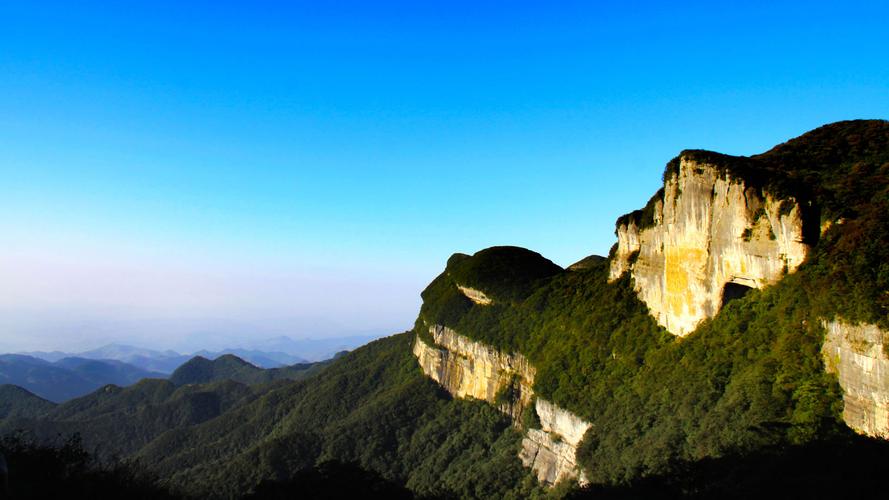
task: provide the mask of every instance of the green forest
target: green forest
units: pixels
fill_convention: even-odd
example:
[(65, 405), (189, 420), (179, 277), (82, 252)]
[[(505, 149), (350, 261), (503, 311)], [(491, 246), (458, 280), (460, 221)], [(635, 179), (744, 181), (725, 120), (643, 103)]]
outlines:
[[(535, 392), (591, 421), (593, 429), (584, 440), (579, 458), (593, 481), (618, 482), (667, 471), (674, 463), (748, 452), (770, 446), (803, 444), (844, 433), (841, 392), (834, 376), (825, 373), (820, 354), (824, 333), (820, 320), (837, 317), (886, 325), (889, 320), (889, 218), (889, 123), (877, 121), (857, 121), (828, 125), (751, 159), (709, 154), (703, 159), (723, 166), (733, 176), (755, 173), (757, 187), (799, 193), (801, 200), (811, 200), (821, 217), (804, 223), (819, 226), (822, 220), (840, 220), (821, 236), (809, 260), (796, 272), (775, 285), (733, 301), (685, 339), (677, 339), (658, 326), (633, 291), (629, 276), (608, 284), (608, 261), (591, 261), (583, 269), (541, 273), (553, 265), (543, 257), (515, 247), (494, 247), (470, 256), (452, 256), (445, 271), (422, 292), (424, 301), (415, 331), (429, 342), (428, 326), (441, 323), (467, 336), (506, 351), (524, 353), (538, 369)], [(455, 287), (468, 282), (483, 291), (492, 290), (503, 299), (486, 306), (475, 305)], [(493, 276), (481, 273), (469, 277), (467, 271), (482, 267), (476, 261), (511, 270)], [(664, 177), (675, 176), (676, 160), (669, 162)], [(514, 282), (514, 292), (502, 291)], [(511, 266), (521, 256), (522, 266)], [(532, 272), (517, 278), (524, 268)]]
[[(328, 362), (273, 371), (257, 369), (233, 357), (188, 362), (170, 380), (148, 379), (127, 387), (108, 386), (57, 406), (18, 388), (0, 387), (2, 450), (10, 465), (9, 490), (21, 496), (51, 495), (50, 484), (98, 497), (288, 498), (293, 493), (418, 498), (745, 498), (766, 488), (789, 496), (874, 494), (889, 462), (887, 443), (854, 435), (842, 422), (843, 398), (836, 376), (826, 373), (821, 354), (826, 318), (889, 325), (889, 122), (857, 121), (828, 125), (755, 157), (740, 158), (699, 151), (684, 153), (719, 165), (727, 175), (744, 177), (760, 190), (793, 197), (807, 207), (805, 234), (814, 247), (805, 263), (778, 283), (731, 301), (687, 337), (677, 338), (658, 326), (636, 294), (629, 274), (608, 283), (609, 260), (591, 257), (565, 270), (533, 251), (502, 245), (471, 254), (456, 254), (422, 293), (423, 302), (414, 330), (378, 340)], [(442, 325), (504, 351), (525, 354), (537, 369), (534, 392), (592, 422), (578, 452), (578, 461), (592, 484), (583, 489), (572, 483), (546, 488), (518, 460), (523, 427), (540, 426), (532, 417), (516, 425), (489, 403), (453, 398), (423, 373), (410, 350), (417, 335), (432, 344), (431, 325)], [(479, 289), (493, 300), (489, 305), (474, 304), (457, 286)], [(627, 215), (644, 224), (652, 208)], [(672, 160), (663, 175), (668, 179), (678, 164)]]

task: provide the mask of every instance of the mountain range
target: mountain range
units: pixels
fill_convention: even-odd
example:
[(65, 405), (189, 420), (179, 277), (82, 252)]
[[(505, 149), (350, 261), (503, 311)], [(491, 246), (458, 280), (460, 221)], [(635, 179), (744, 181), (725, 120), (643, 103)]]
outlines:
[(349, 483), (349, 476), (422, 498), (748, 498), (767, 495), (791, 498), (859, 498), (883, 496), (889, 453), (889, 134), (889, 121), (857, 120), (826, 125), (750, 158), (688, 149), (666, 164), (662, 186), (645, 206), (616, 220), (616, 243), (607, 257), (588, 257), (565, 270), (534, 251), (506, 245), (453, 255), (421, 294), (423, 301), (413, 330), (371, 342), (293, 379), (261, 376), (237, 359), (193, 360), (172, 380), (147, 379), (125, 388), (109, 386), (56, 406), (20, 390), (3, 389), (1, 433), (25, 430), (38, 445), (52, 444), (60, 436), (79, 435), (85, 448), (138, 463), (168, 495), (231, 498), (276, 494), (284, 498), (325, 480)]
[[(31, 356), (18, 354), (0, 354), (0, 383), (19, 387), (40, 398), (58, 403), (82, 396), (107, 385), (128, 386), (145, 379), (169, 379), (176, 385), (208, 382), (223, 379), (247, 383), (285, 379), (295, 380), (314, 373), (328, 362), (306, 362), (301, 360), (287, 365), (270, 359), (277, 353), (264, 353), (257, 351), (246, 351), (247, 359), (242, 359), (231, 352), (245, 352), (238, 350), (228, 350), (223, 353), (209, 353), (205, 351), (192, 357), (183, 355), (162, 353), (123, 346), (112, 346), (84, 353), (91, 356), (115, 356), (139, 362), (144, 366), (168, 366), (174, 362), (180, 362), (170, 373), (146, 370), (139, 366), (115, 359), (95, 359), (84, 357), (63, 357), (52, 362)], [(265, 360), (264, 366), (252, 363), (256, 359)]]
[(65, 358), (77, 358), (120, 361), (147, 371), (169, 374), (185, 362), (195, 356), (200, 356), (212, 359), (228, 354), (234, 355), (262, 368), (274, 368), (329, 359), (339, 352), (353, 349), (380, 336), (378, 335), (353, 335), (341, 337), (294, 339), (284, 336), (252, 341), (248, 347), (236, 347), (213, 351), (209, 350), (200, 350), (187, 355), (171, 350), (155, 350), (123, 344), (109, 344), (95, 349), (74, 353), (58, 351), (40, 351), (22, 352), (18, 354), (44, 360), (53, 363)]
[(162, 373), (148, 371), (117, 360), (98, 360), (75, 357), (62, 358), (52, 363), (35, 357), (12, 354), (0, 355), (0, 384), (11, 384), (19, 386), (47, 400), (59, 402), (83, 395), (107, 384), (129, 385), (145, 378), (161, 378), (166, 376)]

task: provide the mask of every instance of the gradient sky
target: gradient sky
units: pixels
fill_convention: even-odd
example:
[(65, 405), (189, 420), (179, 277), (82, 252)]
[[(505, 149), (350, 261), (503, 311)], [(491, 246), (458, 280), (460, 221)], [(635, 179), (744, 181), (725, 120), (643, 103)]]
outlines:
[(26, 2), (0, 2), (0, 350), (89, 348), (110, 340), (164, 348), (216, 347), (281, 334), (296, 337), (407, 330), (419, 307), (419, 291), (442, 269), (448, 255), (503, 244), (525, 245), (564, 266), (592, 253), (605, 254), (614, 241), (614, 218), (643, 204), (658, 187), (664, 164), (684, 148), (704, 148), (732, 154), (754, 154), (827, 122), (855, 118), (889, 118), (889, 2), (631, 2), (219, 2)]

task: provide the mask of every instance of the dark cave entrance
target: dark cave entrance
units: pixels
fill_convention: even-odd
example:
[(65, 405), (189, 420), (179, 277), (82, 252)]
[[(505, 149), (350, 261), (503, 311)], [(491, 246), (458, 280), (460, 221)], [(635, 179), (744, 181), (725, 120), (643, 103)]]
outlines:
[(747, 294), (753, 288), (748, 286), (736, 283), (728, 282), (724, 288), (722, 298), (722, 305), (723, 307), (732, 300), (741, 298)]

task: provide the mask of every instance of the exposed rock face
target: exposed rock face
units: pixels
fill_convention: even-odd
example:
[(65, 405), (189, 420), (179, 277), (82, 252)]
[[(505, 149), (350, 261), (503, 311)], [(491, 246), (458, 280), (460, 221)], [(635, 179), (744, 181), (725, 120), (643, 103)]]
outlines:
[[(532, 387), (536, 371), (530, 364), (525, 357), (519, 354), (504, 354), (494, 348), (471, 340), (446, 327), (435, 325), (429, 329), (437, 346), (429, 346), (418, 337), (414, 346), (414, 353), (424, 372), (454, 396), (462, 398), (469, 397), (489, 402), (498, 406), (504, 412), (511, 415), (515, 421), (519, 421), (523, 412), (530, 404), (533, 394)], [(511, 398), (502, 398), (498, 403), (498, 395), (510, 389), (513, 393)]]
[(457, 285), (457, 288), (468, 298), (475, 303), (481, 305), (490, 305), (493, 301), (484, 292), (468, 287)]
[(844, 412), (843, 417), (847, 425), (857, 432), (876, 437), (889, 438), (889, 358), (886, 347), (889, 342), (889, 332), (883, 331), (873, 324), (854, 325), (839, 321), (825, 321), (824, 325), (827, 331), (822, 349), (826, 369), (830, 372), (836, 373), (844, 393)]
[(728, 296), (746, 287), (757, 288), (773, 283), (802, 264), (810, 247), (803, 242), (803, 226), (798, 204), (792, 199), (777, 199), (719, 171), (716, 167), (682, 156), (677, 173), (666, 181), (663, 195), (653, 206), (653, 225), (639, 228), (637, 221), (630, 218), (617, 226), (618, 248), (611, 263), (610, 278), (614, 280), (629, 271), (632, 275), (636, 292), (658, 322), (673, 334), (683, 336), (694, 330), (700, 321), (716, 314), (724, 302), (728, 283)]
[[(552, 403), (534, 396), (532, 388), (536, 371), (523, 355), (517, 354), (505, 354), (492, 347), (471, 340), (446, 327), (435, 325), (430, 330), (436, 345), (432, 347), (417, 336), (413, 351), (424, 372), (454, 396), (463, 398), (468, 397), (487, 401), (511, 416), (515, 425), (521, 426), (524, 411), (535, 411), (541, 423), (541, 429), (527, 429), (519, 456), (525, 466), (532, 468), (540, 481), (553, 485), (560, 480), (578, 477), (579, 471), (576, 461), (577, 448), (590, 424)], [(533, 408), (529, 407), (532, 401), (536, 401)]]
[[(535, 471), (539, 480), (548, 484), (553, 484), (564, 478), (575, 477), (579, 468), (576, 463), (576, 451), (591, 424), (543, 399), (536, 399), (535, 409), (541, 423), (541, 429), (528, 429), (527, 434), (522, 443), (522, 449), (519, 456), (525, 466), (530, 467)], [(579, 479), (580, 484), (585, 484), (586, 480), (581, 472)]]

